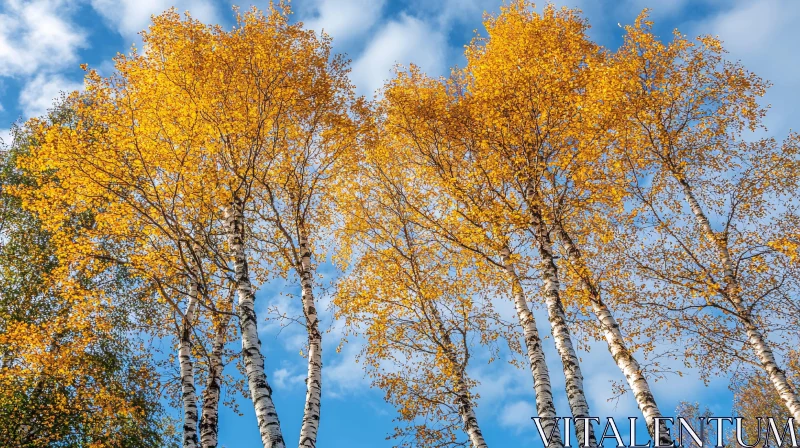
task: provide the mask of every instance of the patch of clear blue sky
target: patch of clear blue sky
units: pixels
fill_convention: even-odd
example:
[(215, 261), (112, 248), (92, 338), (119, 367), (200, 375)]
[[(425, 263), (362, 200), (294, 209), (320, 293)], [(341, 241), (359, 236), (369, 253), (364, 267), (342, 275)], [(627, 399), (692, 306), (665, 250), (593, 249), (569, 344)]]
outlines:
[[(385, 438), (393, 429), (394, 410), (384, 402), (382, 392), (365, 386), (353, 389), (331, 388), (331, 382), (326, 373), (323, 388), (322, 414), (319, 447), (357, 447), (374, 448), (392, 446)], [(305, 391), (302, 382), (289, 383), (288, 387), (276, 387), (275, 371), (285, 367), (295, 375), (304, 375), (306, 361), (281, 341), (287, 334), (270, 331), (261, 336), (267, 369), (274, 389), (274, 397), (288, 446), (296, 443), (301, 421)], [(478, 409), (478, 416), (488, 441), (494, 447), (542, 447), (533, 425), (503, 426), (501, 416), (507, 405), (520, 402), (534, 403), (530, 375), (523, 371), (517, 371), (512, 382), (502, 383), (503, 387), (513, 388), (514, 392)], [(119, 52), (127, 53), (132, 43), (110, 28), (88, 3), (82, 3), (75, 15), (77, 24), (86, 31), (86, 47), (80, 50), (77, 64), (58, 72), (70, 80), (79, 80), (83, 73), (77, 66), (82, 61), (106, 73), (112, 58)], [(699, 401), (709, 406), (716, 415), (729, 414), (731, 396), (727, 389), (727, 379), (719, 379), (706, 389), (696, 378), (680, 380), (671, 377), (665, 387), (657, 385), (657, 395), (664, 413), (671, 414), (679, 400)], [(621, 10), (614, 1), (588, 3), (587, 15), (593, 26), (591, 34), (599, 43), (614, 49), (621, 43), (622, 30), (617, 27), (617, 22), (630, 23), (639, 10)], [(260, 441), (251, 402), (240, 397), (241, 418), (226, 408), (220, 412), (220, 443), (228, 447), (259, 446)], [(587, 388), (609, 386), (605, 376), (621, 379), (610, 359), (603, 344), (595, 344), (591, 354), (581, 353)], [(448, 46), (446, 66), (463, 65), (462, 47), (469, 42), (475, 29), (482, 30), (480, 12), (471, 18), (454, 21), (446, 32)], [(0, 78), (0, 103), (5, 107), (0, 113), (0, 129), (6, 128), (23, 114), (16, 102), (23, 84), (18, 77)], [(712, 11), (710, 4), (691, 4), (679, 12), (663, 19), (656, 16), (656, 31), (668, 39), (674, 27), (701, 20)], [(615, 410), (604, 401), (610, 393), (601, 392), (590, 395), (590, 403), (595, 410), (608, 409), (594, 412), (602, 418), (612, 414), (619, 418), (639, 415), (628, 396), (627, 404)], [(403, 14), (418, 16), (420, 2), (389, 1), (383, 9), (381, 22), (386, 22)], [(563, 387), (563, 380), (551, 340), (545, 340), (554, 385)], [(265, 285), (257, 295), (258, 310), (263, 318), (265, 305), (279, 292), (275, 286)], [(343, 362), (343, 356), (335, 354), (332, 345), (325, 344), (324, 363), (328, 369)], [(345, 49), (354, 60), (367, 43), (359, 40)], [(559, 415), (569, 415), (562, 389), (556, 393)], [(540, 330), (547, 334), (545, 316), (540, 310), (537, 314)], [(499, 370), (487, 376), (488, 381), (504, 373)], [(495, 10), (499, 2), (482, 2)], [(218, 8), (223, 13), (230, 8), (225, 3)], [(294, 284), (291, 291), (298, 293), (298, 288)], [(361, 372), (354, 370), (356, 377), (361, 378)], [(233, 366), (228, 366), (229, 372), (234, 373)]]

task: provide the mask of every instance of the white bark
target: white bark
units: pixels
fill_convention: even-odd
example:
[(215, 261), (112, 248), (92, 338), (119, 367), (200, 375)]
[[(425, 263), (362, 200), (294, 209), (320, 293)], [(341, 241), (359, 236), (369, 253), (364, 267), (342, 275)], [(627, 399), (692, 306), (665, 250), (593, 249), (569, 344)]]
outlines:
[(473, 448), (489, 448), (483, 436), (479, 426), (472, 401), (467, 389), (467, 385), (463, 376), (463, 371), (459, 371), (460, 374), (456, 386), (456, 391), (459, 415), (464, 426), (464, 430), (468, 436)]
[(458, 413), (464, 426), (464, 430), (468, 437), (473, 448), (488, 448), (487, 444), (480, 429), (474, 409), (474, 405), (469, 393), (466, 378), (465, 366), (460, 362), (454, 348), (450, 334), (446, 327), (437, 307), (432, 303), (428, 306), (423, 302), (423, 311), (427, 317), (430, 312), (434, 326), (433, 330), (439, 333), (438, 339), (440, 339), (439, 344), (445, 354), (452, 365), (456, 367), (457, 377), (455, 387), (452, 389), (456, 396), (456, 402), (458, 406)]
[[(200, 442), (202, 448), (215, 448), (218, 443), (218, 417), (223, 365), (222, 364), (222, 356), (225, 344), (228, 327), (231, 316), (227, 315), (222, 317), (216, 328), (216, 332), (209, 358), (209, 372), (202, 398), (202, 411), (200, 423)], [(227, 306), (225, 311), (232, 311), (232, 306)], [(232, 299), (229, 298), (227, 302), (231, 305)]]
[[(571, 411), (574, 418), (584, 418), (589, 417), (589, 407), (584, 393), (583, 378), (578, 358), (571, 340), (559, 289), (558, 271), (552, 249), (552, 245), (549, 232), (544, 222), (540, 211), (536, 205), (536, 199), (528, 191), (531, 218), (538, 248), (543, 263), (542, 272), (542, 277), (544, 284), (544, 295), (553, 337), (562, 362), (566, 381), (566, 392)], [(577, 424), (576, 429), (576, 436), (582, 445), (586, 437), (583, 424)], [(593, 426), (588, 425), (588, 440), (590, 446), (595, 447), (596, 443)]]
[[(607, 342), (609, 351), (618, 367), (622, 372), (646, 421), (648, 429), (652, 437), (655, 437), (655, 418), (662, 417), (649, 384), (639, 364), (627, 347), (624, 337), (610, 310), (601, 299), (600, 293), (595, 284), (585, 277), (586, 273), (582, 271), (579, 276), (583, 288), (588, 292), (594, 313), (600, 324), (601, 329)], [(559, 223), (558, 228), (560, 238), (565, 245), (569, 259), (577, 269), (583, 269), (583, 262), (580, 251), (564, 228)], [(665, 430), (667, 426), (662, 422), (661, 439), (659, 444), (663, 446), (670, 445), (671, 441)]]
[(198, 414), (192, 355), (191, 331), (194, 314), (198, 299), (198, 286), (196, 281), (191, 279), (188, 296), (188, 300), (182, 321), (179, 348), (179, 358), (181, 381), (181, 394), (184, 419), (183, 448), (197, 448), (198, 440), (197, 430), (198, 424)]
[(300, 255), (300, 263), (297, 270), (301, 280), (301, 295), (308, 336), (308, 366), (306, 382), (307, 392), (299, 442), (299, 448), (315, 448), (320, 417), (321, 404), (322, 337), (319, 328), (319, 322), (313, 292), (313, 268), (311, 264), (311, 252), (305, 231), (301, 230), (299, 245)]
[(467, 434), (473, 447), (474, 448), (489, 448), (483, 436), (477, 421), (477, 418), (469, 399), (464, 393), (459, 398), (459, 415), (461, 416), (464, 427)]
[[(545, 434), (549, 435), (556, 424), (556, 414), (551, 387), (550, 378), (541, 341), (533, 314), (528, 306), (520, 280), (510, 256), (510, 252), (507, 248), (502, 251), (502, 262), (512, 287), (512, 295), (520, 324), (523, 329), (523, 334), (531, 372), (533, 379), (537, 412), (542, 421)], [(550, 442), (548, 448), (563, 448), (563, 442), (557, 427)]]
[(740, 295), (741, 289), (734, 271), (734, 263), (726, 241), (714, 231), (705, 213), (693, 193), (692, 189), (687, 180), (678, 174), (673, 172), (684, 193), (685, 197), (696, 220), (705, 237), (717, 248), (723, 266), (725, 283), (724, 290), (720, 292), (733, 304), (738, 317), (745, 327), (749, 343), (755, 352), (763, 369), (768, 375), (775, 389), (795, 420), (800, 422), (800, 398), (787, 381), (784, 371), (778, 366), (769, 343), (755, 323), (755, 319), (750, 310), (742, 301)]
[(254, 307), (254, 291), (249, 278), (248, 265), (244, 245), (244, 222), (243, 205), (235, 203), (228, 212), (230, 245), (231, 254), (234, 261), (234, 271), (238, 300), (237, 312), (242, 340), (242, 352), (250, 395), (253, 402), (262, 441), (264, 448), (284, 448), (285, 444), (282, 434), (278, 417), (272, 398), (272, 390), (269, 386), (264, 368), (264, 360), (261, 350), (261, 344), (258, 337), (256, 313)]

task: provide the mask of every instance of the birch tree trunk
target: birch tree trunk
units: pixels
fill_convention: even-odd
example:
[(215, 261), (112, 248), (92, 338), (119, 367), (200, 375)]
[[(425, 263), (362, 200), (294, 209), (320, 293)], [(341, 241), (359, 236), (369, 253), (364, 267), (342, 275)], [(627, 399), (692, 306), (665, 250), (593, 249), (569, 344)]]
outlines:
[(673, 171), (673, 174), (682, 188), (686, 200), (703, 234), (717, 248), (723, 267), (725, 284), (721, 294), (732, 303), (739, 319), (745, 327), (749, 343), (755, 352), (763, 369), (768, 375), (773, 386), (795, 421), (800, 421), (800, 398), (788, 382), (784, 372), (777, 364), (772, 350), (767, 340), (755, 323), (755, 319), (750, 310), (742, 301), (740, 295), (741, 289), (734, 272), (734, 263), (728, 247), (726, 238), (717, 234), (711, 226), (708, 218), (693, 193), (691, 186), (683, 176)]
[(302, 302), (308, 336), (308, 367), (306, 383), (307, 391), (303, 419), (300, 433), (299, 448), (315, 448), (320, 417), (321, 403), (322, 338), (319, 329), (319, 322), (313, 294), (313, 268), (311, 264), (311, 251), (305, 230), (301, 229), (299, 244), (300, 256), (300, 264), (297, 269), (301, 280), (301, 290)]
[[(627, 347), (624, 337), (610, 310), (602, 300), (598, 289), (588, 276), (579, 250), (575, 245), (572, 239), (560, 223), (556, 223), (560, 238), (565, 245), (569, 259), (579, 272), (579, 276), (582, 287), (588, 292), (593, 311), (599, 322), (613, 359), (623, 374), (646, 421), (648, 429), (652, 437), (655, 437), (655, 418), (662, 417), (649, 384), (639, 364)], [(662, 422), (661, 438), (659, 445), (664, 446), (673, 444), (666, 430), (666, 424)]]
[[(220, 320), (217, 326), (215, 337), (210, 355), (209, 366), (209, 373), (203, 393), (201, 418), (200, 423), (200, 442), (202, 448), (216, 448), (218, 443), (218, 417), (223, 365), (222, 358), (226, 337), (231, 316), (228, 314)], [(226, 304), (226, 311), (232, 311), (232, 298), (229, 297)]]
[(196, 448), (198, 443), (197, 429), (198, 425), (198, 415), (192, 356), (192, 349), (191, 332), (194, 313), (197, 304), (198, 286), (196, 281), (192, 277), (189, 288), (188, 300), (182, 321), (179, 348), (179, 358), (181, 381), (181, 394), (184, 419), (183, 436), (183, 448)]
[(472, 402), (469, 396), (466, 392), (466, 386), (462, 377), (457, 384), (458, 390), (457, 389), (459, 415), (461, 417), (464, 429), (468, 436), (473, 448), (489, 448), (483, 436), (479, 426)]
[(523, 334), (531, 372), (533, 379), (537, 412), (542, 421), (545, 434), (554, 434), (548, 448), (563, 448), (563, 442), (555, 420), (556, 414), (551, 387), (550, 378), (541, 341), (533, 314), (528, 306), (520, 280), (510, 256), (511, 254), (508, 248), (504, 248), (502, 255), (503, 265), (512, 287), (512, 296), (520, 324), (523, 329)]
[[(464, 426), (464, 430), (468, 437), (473, 448), (489, 448), (480, 429), (474, 409), (474, 405), (470, 396), (465, 374), (466, 365), (461, 363), (456, 355), (449, 331), (445, 327), (444, 322), (435, 304), (431, 304), (430, 309), (435, 327), (434, 331), (439, 332), (440, 346), (453, 366), (457, 367), (456, 370), (457, 377), (454, 389), (458, 406), (458, 412)], [(423, 311), (427, 312), (425, 304), (423, 302)]]
[(229, 212), (230, 248), (234, 262), (234, 271), (238, 300), (237, 312), (242, 340), (242, 352), (250, 395), (253, 402), (262, 441), (264, 448), (284, 448), (285, 444), (282, 434), (278, 417), (272, 398), (272, 390), (268, 383), (264, 367), (264, 360), (261, 350), (261, 344), (258, 336), (256, 315), (254, 307), (254, 291), (249, 278), (248, 265), (244, 245), (244, 221), (243, 204), (234, 203)]
[[(543, 265), (541, 274), (544, 282), (544, 293), (553, 337), (562, 362), (566, 381), (566, 392), (571, 411), (574, 418), (584, 418), (589, 417), (589, 407), (584, 393), (583, 378), (579, 362), (570, 335), (562, 302), (560, 298), (558, 271), (552, 249), (552, 244), (549, 232), (545, 225), (541, 211), (538, 206), (536, 198), (532, 197), (534, 193), (530, 189), (527, 193), (533, 228), (536, 237), (536, 241)], [(596, 442), (593, 427), (588, 424), (588, 434), (585, 433), (583, 424), (576, 424), (575, 429), (579, 444), (582, 446), (587, 436), (590, 447), (596, 447)]]

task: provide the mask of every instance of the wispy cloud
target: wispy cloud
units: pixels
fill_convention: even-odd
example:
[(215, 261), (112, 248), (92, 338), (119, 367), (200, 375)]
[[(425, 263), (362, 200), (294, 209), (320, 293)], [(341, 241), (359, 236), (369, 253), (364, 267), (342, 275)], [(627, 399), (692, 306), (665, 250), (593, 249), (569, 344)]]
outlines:
[(340, 353), (332, 353), (327, 356), (328, 363), (323, 370), (323, 383), (330, 386), (328, 394), (334, 398), (348, 396), (357, 391), (363, 391), (369, 388), (370, 383), (363, 370), (361, 364), (355, 362), (360, 349), (360, 345), (355, 343), (351, 343), (345, 345)]
[(295, 387), (296, 385), (303, 384), (306, 377), (302, 374), (298, 373), (291, 369), (286, 367), (284, 367), (274, 371), (272, 375), (272, 382), (278, 389), (287, 389)]
[(404, 14), (399, 19), (390, 21), (373, 36), (369, 44), (364, 51), (355, 61), (352, 68), (352, 77), (361, 94), (370, 95), (383, 86), (386, 80), (392, 78), (392, 70), (397, 64), (406, 65), (413, 62), (431, 75), (442, 75), (448, 65), (445, 56), (447, 52), (447, 43), (445, 35), (439, 30), (434, 28), (428, 23), (416, 18)]
[(363, 36), (367, 32), (381, 19), (382, 12), (387, 0), (318, 0), (310, 4), (303, 5), (310, 11), (301, 17), (305, 26), (318, 32), (323, 30), (334, 38), (337, 46), (347, 46), (354, 38)]
[(174, 6), (179, 13), (190, 12), (193, 18), (199, 19), (205, 23), (218, 23), (220, 18), (214, 2), (207, 0), (91, 0), (92, 7), (102, 16), (106, 19), (112, 29), (116, 30), (120, 35), (133, 41), (138, 40), (137, 34), (149, 26), (152, 15), (157, 15)]
[(512, 428), (518, 432), (528, 431), (534, 428), (531, 418), (536, 415), (536, 411), (534, 405), (527, 401), (514, 401), (504, 406), (499, 416), (499, 422), (502, 426)]
[(75, 90), (80, 90), (84, 87), (82, 83), (72, 81), (58, 74), (54, 75), (39, 74), (26, 82), (19, 95), (19, 106), (25, 117), (34, 117), (43, 115), (53, 106), (54, 100), (58, 98), (62, 92), (66, 94)]

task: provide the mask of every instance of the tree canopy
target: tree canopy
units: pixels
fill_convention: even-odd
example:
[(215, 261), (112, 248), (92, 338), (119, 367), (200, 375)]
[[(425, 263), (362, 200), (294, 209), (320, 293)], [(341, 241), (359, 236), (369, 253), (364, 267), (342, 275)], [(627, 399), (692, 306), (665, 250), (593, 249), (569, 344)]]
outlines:
[[(760, 101), (770, 84), (726, 57), (721, 41), (706, 35), (692, 41), (676, 31), (669, 41), (655, 35), (646, 9), (626, 28), (620, 48), (605, 48), (590, 37), (588, 20), (577, 10), (514, 0), (483, 20), (486, 31), (465, 47), (466, 64), (437, 79), (414, 65), (399, 68), (372, 102), (356, 95), (347, 59), (333, 52), (331, 38), (291, 22), (289, 3), (271, 2), (267, 11), (235, 9), (236, 25), (229, 30), (170, 10), (154, 18), (142, 37), (144, 47), (114, 58), (114, 73), (105, 77), (85, 65), (85, 90), (64, 96), (49, 113), (16, 127), (0, 161), (0, 437), (14, 447), (218, 446), (220, 408), (239, 390), (250, 400), (264, 448), (323, 446), (323, 366), (323, 306), (359, 351), (365, 374), (397, 411), (395, 431), (387, 435), (400, 447), (491, 446), (479, 423), (477, 362), (513, 364), (534, 395), (540, 435), (552, 434), (548, 448), (564, 448), (554, 397), (563, 392), (573, 418), (593, 417), (586, 391), (593, 374), (577, 354), (590, 343), (603, 340), (622, 379), (608, 395), (631, 393), (653, 438), (665, 446), (673, 441), (656, 423), (665, 414), (651, 385), (676, 367), (658, 361), (663, 355), (702, 374), (730, 379), (737, 413), (752, 417), (762, 413), (800, 421), (797, 353), (800, 280), (798, 258), (800, 136), (757, 138), (767, 110)], [(261, 342), (263, 292), (287, 283), (300, 287), (294, 299), (304, 333), (305, 398), (298, 439), (285, 433), (267, 373), (274, 364)], [(575, 435), (583, 446), (603, 445), (593, 426), (575, 423)], [(318, 280), (321, 265), (336, 272), (330, 290)], [(680, 409), (700, 419), (699, 405), (683, 404)], [(553, 371), (563, 374), (564, 391), (554, 388)]]

